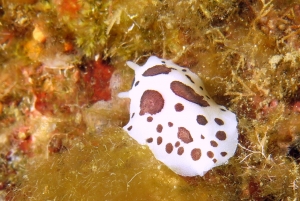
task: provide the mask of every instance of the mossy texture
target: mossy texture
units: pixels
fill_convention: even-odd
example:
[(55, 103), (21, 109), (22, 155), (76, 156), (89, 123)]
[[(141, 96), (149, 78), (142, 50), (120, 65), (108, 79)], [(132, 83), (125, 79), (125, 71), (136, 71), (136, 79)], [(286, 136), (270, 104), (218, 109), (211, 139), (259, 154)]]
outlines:
[[(0, 87), (0, 164), (0, 199), (13, 200), (297, 200), (300, 196), (299, 183), (300, 175), (299, 171), (300, 95), (299, 47), (300, 5), (297, 0), (256, 0), (162, 1), (154, 0), (128, 1), (60, 0), (45, 1), (31, 0), (1, 1), (0, 14), (0, 46), (1, 50)], [(128, 101), (117, 98), (116, 93), (129, 90), (134, 74), (125, 64), (128, 59), (141, 64), (151, 55), (172, 60), (182, 66), (186, 66), (202, 78), (210, 96), (219, 104), (226, 106), (238, 116), (239, 146), (235, 155), (228, 164), (215, 168), (202, 177), (187, 178), (177, 175), (155, 159), (149, 149), (136, 143), (121, 128), (128, 120)]]
[[(130, 200), (211, 200), (211, 198), (218, 199), (230, 199), (231, 195), (224, 191), (223, 181), (219, 181), (215, 182), (215, 186), (204, 184), (201, 178), (195, 179), (194, 184), (185, 179), (175, 174), (160, 163), (153, 157), (149, 149), (141, 146), (131, 139), (120, 129), (107, 129), (99, 136), (84, 136), (73, 140), (70, 148), (64, 153), (55, 155), (42, 162), (34, 161), (35, 165), (28, 169), (28, 173), (24, 175), (26, 185), (20, 188), (12, 200), (34, 200), (37, 198), (43, 200), (117, 200), (125, 199)], [(213, 194), (214, 188), (224, 192), (220, 194)], [(226, 187), (229, 188), (234, 188), (234, 184)], [(223, 178), (228, 181), (228, 178)]]

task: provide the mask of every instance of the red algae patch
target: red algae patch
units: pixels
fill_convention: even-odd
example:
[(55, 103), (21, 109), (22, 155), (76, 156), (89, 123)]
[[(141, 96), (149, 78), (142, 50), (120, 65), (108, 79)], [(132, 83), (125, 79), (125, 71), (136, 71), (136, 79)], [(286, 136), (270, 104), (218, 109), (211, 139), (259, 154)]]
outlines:
[(110, 81), (113, 71), (113, 67), (103, 63), (103, 61), (99, 60), (95, 61), (88, 61), (83, 63), (82, 65), (86, 66), (83, 74), (83, 78), (85, 82), (85, 89), (89, 95), (89, 96), (91, 103), (94, 103), (100, 100), (102, 100), (106, 101), (111, 99)]

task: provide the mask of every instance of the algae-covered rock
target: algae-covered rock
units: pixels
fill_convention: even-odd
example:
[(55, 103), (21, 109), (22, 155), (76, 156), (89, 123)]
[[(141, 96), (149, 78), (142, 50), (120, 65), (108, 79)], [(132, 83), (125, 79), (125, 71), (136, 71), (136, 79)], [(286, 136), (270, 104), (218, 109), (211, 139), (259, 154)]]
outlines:
[[(160, 200), (296, 200), (299, 196), (299, 111), (300, 100), (299, 41), (300, 5), (297, 0), (262, 0), (160, 1), (156, 0), (126, 1), (95, 1), (55, 0), (51, 1), (15, 0), (0, 2), (0, 36), (1, 60), (0, 77), (0, 140), (1, 150), (0, 199), (15, 200)], [(238, 116), (239, 142), (237, 152), (227, 165), (215, 168), (202, 177), (181, 177), (156, 160), (148, 149), (136, 143), (120, 128), (128, 122), (128, 102), (117, 98), (116, 93), (129, 90), (134, 75), (124, 65), (129, 60), (142, 65), (150, 55), (172, 60), (181, 66), (186, 66), (201, 78), (209, 94), (218, 104), (226, 106)]]

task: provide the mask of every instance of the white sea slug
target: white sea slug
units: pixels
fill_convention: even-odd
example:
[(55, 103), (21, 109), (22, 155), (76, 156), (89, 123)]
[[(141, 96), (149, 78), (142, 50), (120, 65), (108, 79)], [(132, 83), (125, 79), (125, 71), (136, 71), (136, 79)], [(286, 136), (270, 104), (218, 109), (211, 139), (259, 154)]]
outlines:
[(203, 83), (199, 77), (188, 69), (177, 65), (170, 61), (151, 56), (142, 67), (132, 62), (127, 62), (127, 65), (135, 71), (135, 78), (130, 91), (120, 93), (119, 97), (131, 99), (130, 108), (130, 120), (124, 128), (125, 131), (141, 145), (148, 145), (156, 158), (162, 162), (179, 175), (190, 176), (203, 175), (212, 168), (226, 163), (230, 157), (234, 156), (238, 141), (238, 136), (236, 115), (228, 110), (224, 107), (216, 104), (209, 96), (204, 87)]

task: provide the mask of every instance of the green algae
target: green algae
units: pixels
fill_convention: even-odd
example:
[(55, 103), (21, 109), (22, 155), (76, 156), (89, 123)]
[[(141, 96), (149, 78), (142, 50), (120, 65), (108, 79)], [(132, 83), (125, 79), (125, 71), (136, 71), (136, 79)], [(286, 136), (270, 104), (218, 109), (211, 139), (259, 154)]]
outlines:
[[(71, 145), (62, 153), (53, 155), (43, 162), (31, 161), (35, 164), (30, 167), (24, 177), (26, 185), (21, 185), (11, 200), (36, 200), (36, 198), (43, 200), (118, 200), (122, 199), (133, 200), (193, 200), (230, 199), (231, 195), (226, 193), (214, 194), (212, 189), (224, 189), (223, 181), (215, 181), (213, 186), (204, 184), (207, 182), (200, 178), (196, 179), (193, 183), (177, 175), (155, 159), (150, 150), (146, 147), (142, 147), (125, 134), (120, 128), (117, 129), (107, 129), (99, 135), (91, 135), (87, 134), (73, 140)], [(234, 188), (234, 185), (227, 185), (226, 188)]]

